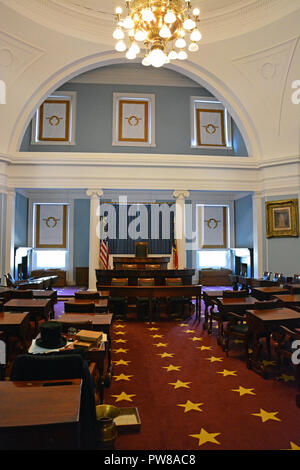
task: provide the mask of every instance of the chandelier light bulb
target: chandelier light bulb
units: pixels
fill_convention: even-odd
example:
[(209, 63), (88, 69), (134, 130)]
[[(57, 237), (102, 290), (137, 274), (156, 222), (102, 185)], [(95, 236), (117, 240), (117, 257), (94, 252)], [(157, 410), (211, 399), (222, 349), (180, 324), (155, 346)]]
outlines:
[(192, 52), (195, 52), (199, 50), (199, 46), (194, 42), (191, 42), (189, 45), (188, 50)]
[(134, 27), (134, 23), (131, 17), (129, 16), (128, 16), (124, 19), (123, 24), (124, 28), (129, 29), (135, 28)]
[(146, 66), (150, 66), (151, 64), (150, 59), (149, 61), (149, 57), (147, 54), (143, 59), (142, 61), (142, 65)]
[(166, 56), (162, 50), (158, 48), (156, 48), (152, 50), (149, 55), (149, 59), (151, 62), (152, 66), (153, 66), (157, 68), (162, 66), (165, 64)]
[(178, 58), (179, 60), (183, 60), (187, 59), (187, 54), (184, 50), (180, 50), (178, 54)]
[(137, 30), (134, 36), (135, 40), (138, 41), (144, 41), (146, 39), (147, 35), (146, 31), (142, 30)]
[(124, 39), (124, 33), (120, 27), (118, 27), (114, 30), (113, 34), (113, 38), (117, 40)]
[(130, 60), (132, 60), (136, 58), (136, 55), (133, 49), (132, 50), (132, 45), (128, 50), (126, 54), (126, 58)]
[(123, 11), (121, 7), (116, 7), (115, 12), (117, 15), (121, 15)]
[(197, 17), (198, 16), (200, 15), (200, 12), (199, 8), (195, 8), (193, 11), (193, 15)]
[(122, 40), (121, 40), (117, 42), (115, 46), (115, 50), (119, 52), (122, 52), (126, 50), (126, 45), (124, 41)]
[(202, 37), (201, 33), (198, 29), (194, 29), (191, 33), (190, 38), (191, 41), (196, 42), (200, 41)]
[(140, 52), (140, 48), (136, 42), (133, 42), (131, 46), (131, 49), (134, 51), (135, 55), (139, 54)]
[(185, 19), (185, 20), (183, 24), (183, 28), (186, 30), (191, 30), (196, 27), (195, 21), (189, 18)]
[(177, 55), (178, 55), (176, 51), (173, 49), (169, 52), (168, 57), (171, 60), (175, 60), (177, 59)]
[(165, 14), (164, 18), (164, 22), (167, 24), (171, 24), (175, 22), (176, 20), (176, 16), (172, 10), (167, 10), (169, 11)]
[(180, 49), (184, 48), (186, 45), (186, 41), (182, 38), (178, 38), (175, 43), (175, 46)]
[(143, 21), (148, 22), (150, 22), (154, 20), (154, 15), (151, 9), (149, 7), (142, 10), (142, 17)]
[(164, 25), (161, 29), (159, 33), (160, 37), (165, 38), (163, 39), (171, 37), (171, 32), (167, 25)]

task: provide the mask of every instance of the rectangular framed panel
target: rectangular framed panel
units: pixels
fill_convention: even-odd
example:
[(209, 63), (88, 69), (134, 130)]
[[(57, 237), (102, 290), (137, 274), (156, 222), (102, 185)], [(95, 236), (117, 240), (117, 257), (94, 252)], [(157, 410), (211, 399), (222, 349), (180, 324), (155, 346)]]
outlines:
[(35, 248), (67, 248), (67, 205), (63, 204), (37, 204), (36, 207), (35, 219), (36, 227), (36, 231)]
[(38, 136), (38, 141), (70, 142), (70, 100), (61, 100), (48, 98), (40, 107), (39, 115)]
[(203, 243), (202, 248), (227, 248), (227, 208), (224, 206), (204, 206), (203, 211), (203, 224), (202, 237)]
[(140, 100), (119, 100), (118, 132), (118, 140), (121, 142), (148, 142), (149, 138), (148, 134), (149, 130), (149, 102)]
[(298, 199), (289, 199), (291, 200), (286, 200), (267, 202), (265, 203), (266, 215), (266, 238), (279, 237), (299, 237), (299, 227), (298, 204)]
[(199, 146), (226, 147), (225, 131), (224, 116), (224, 110), (216, 109), (201, 109), (197, 108), (196, 111), (196, 119), (197, 141), (197, 145)]

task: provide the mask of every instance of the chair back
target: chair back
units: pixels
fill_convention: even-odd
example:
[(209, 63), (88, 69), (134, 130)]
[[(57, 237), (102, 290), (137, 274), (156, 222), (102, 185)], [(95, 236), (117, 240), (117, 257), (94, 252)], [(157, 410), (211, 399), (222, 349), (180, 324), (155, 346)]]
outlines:
[(6, 274), (8, 275), (4, 275), (4, 276), (6, 280), (7, 287), (14, 288), (16, 285), (16, 283), (14, 279), (10, 273)]
[(76, 378), (82, 379), (82, 383), (79, 422), (82, 449), (93, 449), (96, 445), (96, 427), (97, 423), (96, 412), (95, 393), (94, 386), (87, 362), (84, 360), (84, 356), (81, 352), (72, 350), (56, 353), (51, 353), (39, 355), (27, 354), (17, 356), (16, 360), (14, 361), (11, 373), (11, 381), (18, 381), (51, 380), (77, 379)]
[(282, 273), (275, 273), (273, 279), (273, 281), (277, 282), (278, 281), (283, 281), (284, 279), (284, 277)]
[(155, 284), (155, 282), (154, 278), (138, 278), (138, 286), (154, 286)]
[(145, 267), (145, 269), (152, 269), (154, 270), (161, 269), (161, 265), (157, 264), (146, 264)]
[(75, 299), (88, 299), (86, 300), (93, 299), (98, 299), (100, 296), (99, 292), (85, 291), (78, 291), (74, 293)]
[(137, 264), (123, 264), (122, 266), (121, 264), (121, 269), (138, 269), (138, 268)]
[(111, 285), (116, 286), (128, 286), (128, 278), (112, 278), (111, 283)]
[(236, 291), (226, 290), (223, 291), (223, 298), (241, 298), (246, 297), (249, 295), (247, 290), (243, 289), (243, 290)]
[(263, 280), (270, 280), (271, 278), (272, 272), (264, 272), (263, 275)]
[(138, 257), (144, 258), (148, 256), (148, 242), (135, 242), (135, 256)]
[(65, 302), (64, 305), (64, 309), (66, 313), (95, 313), (95, 306), (94, 302), (81, 303)]
[(180, 278), (166, 278), (165, 283), (166, 281), (166, 286), (178, 286), (182, 285), (182, 279)]
[(33, 291), (31, 290), (13, 290), (12, 293), (12, 298), (16, 299), (17, 298), (33, 298)]
[(281, 300), (277, 299), (270, 299), (272, 300), (259, 301), (255, 302), (252, 309), (257, 310), (270, 309), (279, 308), (283, 306), (283, 302)]

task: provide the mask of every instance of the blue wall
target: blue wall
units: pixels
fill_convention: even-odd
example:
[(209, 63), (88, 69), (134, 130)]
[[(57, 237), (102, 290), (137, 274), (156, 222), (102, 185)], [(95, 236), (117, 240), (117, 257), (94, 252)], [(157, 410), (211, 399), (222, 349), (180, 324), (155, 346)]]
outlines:
[[(31, 145), (31, 124), (27, 127), (20, 149), (21, 151), (42, 152), (96, 152), (111, 153), (118, 152), (133, 153), (188, 154), (222, 155), (231, 156), (248, 156), (245, 144), (237, 126), (233, 122), (232, 129), (233, 149), (196, 149), (190, 147), (190, 96), (212, 96), (204, 87), (180, 87), (125, 85), (112, 85), (77, 83), (66, 83), (58, 91), (77, 91), (76, 134), (76, 145)], [(115, 92), (155, 94), (156, 147), (132, 147), (112, 146), (113, 93)]]
[(14, 243), (15, 247), (25, 247), (29, 245), (27, 245), (28, 223), (28, 199), (21, 194), (17, 192), (16, 194), (15, 207), (15, 239)]
[(253, 217), (252, 200), (252, 196), (250, 195), (235, 201), (235, 248), (253, 248)]
[(74, 231), (73, 252), (74, 274), (76, 267), (89, 267), (89, 237), (90, 215), (90, 199), (74, 199)]

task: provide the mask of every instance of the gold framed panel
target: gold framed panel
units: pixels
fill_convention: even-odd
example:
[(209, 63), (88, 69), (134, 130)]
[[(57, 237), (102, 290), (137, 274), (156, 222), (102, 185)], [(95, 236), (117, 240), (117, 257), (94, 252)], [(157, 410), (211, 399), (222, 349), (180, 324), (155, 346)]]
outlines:
[[(214, 109), (203, 109), (197, 108), (196, 111), (196, 118), (197, 140), (197, 145), (200, 146), (225, 147), (226, 147), (225, 131), (224, 116), (224, 110)], [(201, 140), (201, 129), (200, 114), (201, 112), (208, 113), (216, 113), (220, 114), (221, 130), (221, 134), (222, 144), (212, 144), (202, 143)]]
[[(39, 141), (65, 142), (69, 142), (70, 138), (70, 101), (68, 100), (46, 99), (40, 107), (39, 115), (38, 138)], [(44, 120), (44, 105), (48, 103), (52, 103), (63, 104), (65, 105), (65, 133), (64, 137), (48, 137), (44, 136), (44, 128), (43, 124)], [(51, 119), (59, 123), (60, 117), (54, 115), (49, 117), (49, 123)]]
[(37, 205), (36, 206), (36, 228), (35, 247), (38, 248), (67, 248), (67, 205), (63, 205), (63, 217), (62, 238), (62, 244), (42, 244), (40, 241), (40, 211), (41, 205), (39, 204)]
[[(118, 125), (118, 142), (149, 142), (149, 104), (148, 100), (125, 100), (120, 99), (119, 102)], [(144, 105), (144, 136), (140, 138), (128, 138), (123, 135), (123, 104), (135, 104)], [(138, 122), (138, 118), (135, 116), (131, 116), (127, 119), (133, 122)]]
[(266, 238), (299, 237), (299, 224), (298, 203), (298, 199), (289, 199), (285, 200), (281, 200), (277, 201), (265, 202), (266, 222)]
[[(205, 248), (212, 249), (223, 248), (227, 248), (227, 207), (224, 206), (223, 209), (223, 244), (217, 245), (202, 245), (202, 249)], [(211, 228), (216, 228), (218, 223), (217, 219), (211, 218), (207, 221), (208, 226)]]

